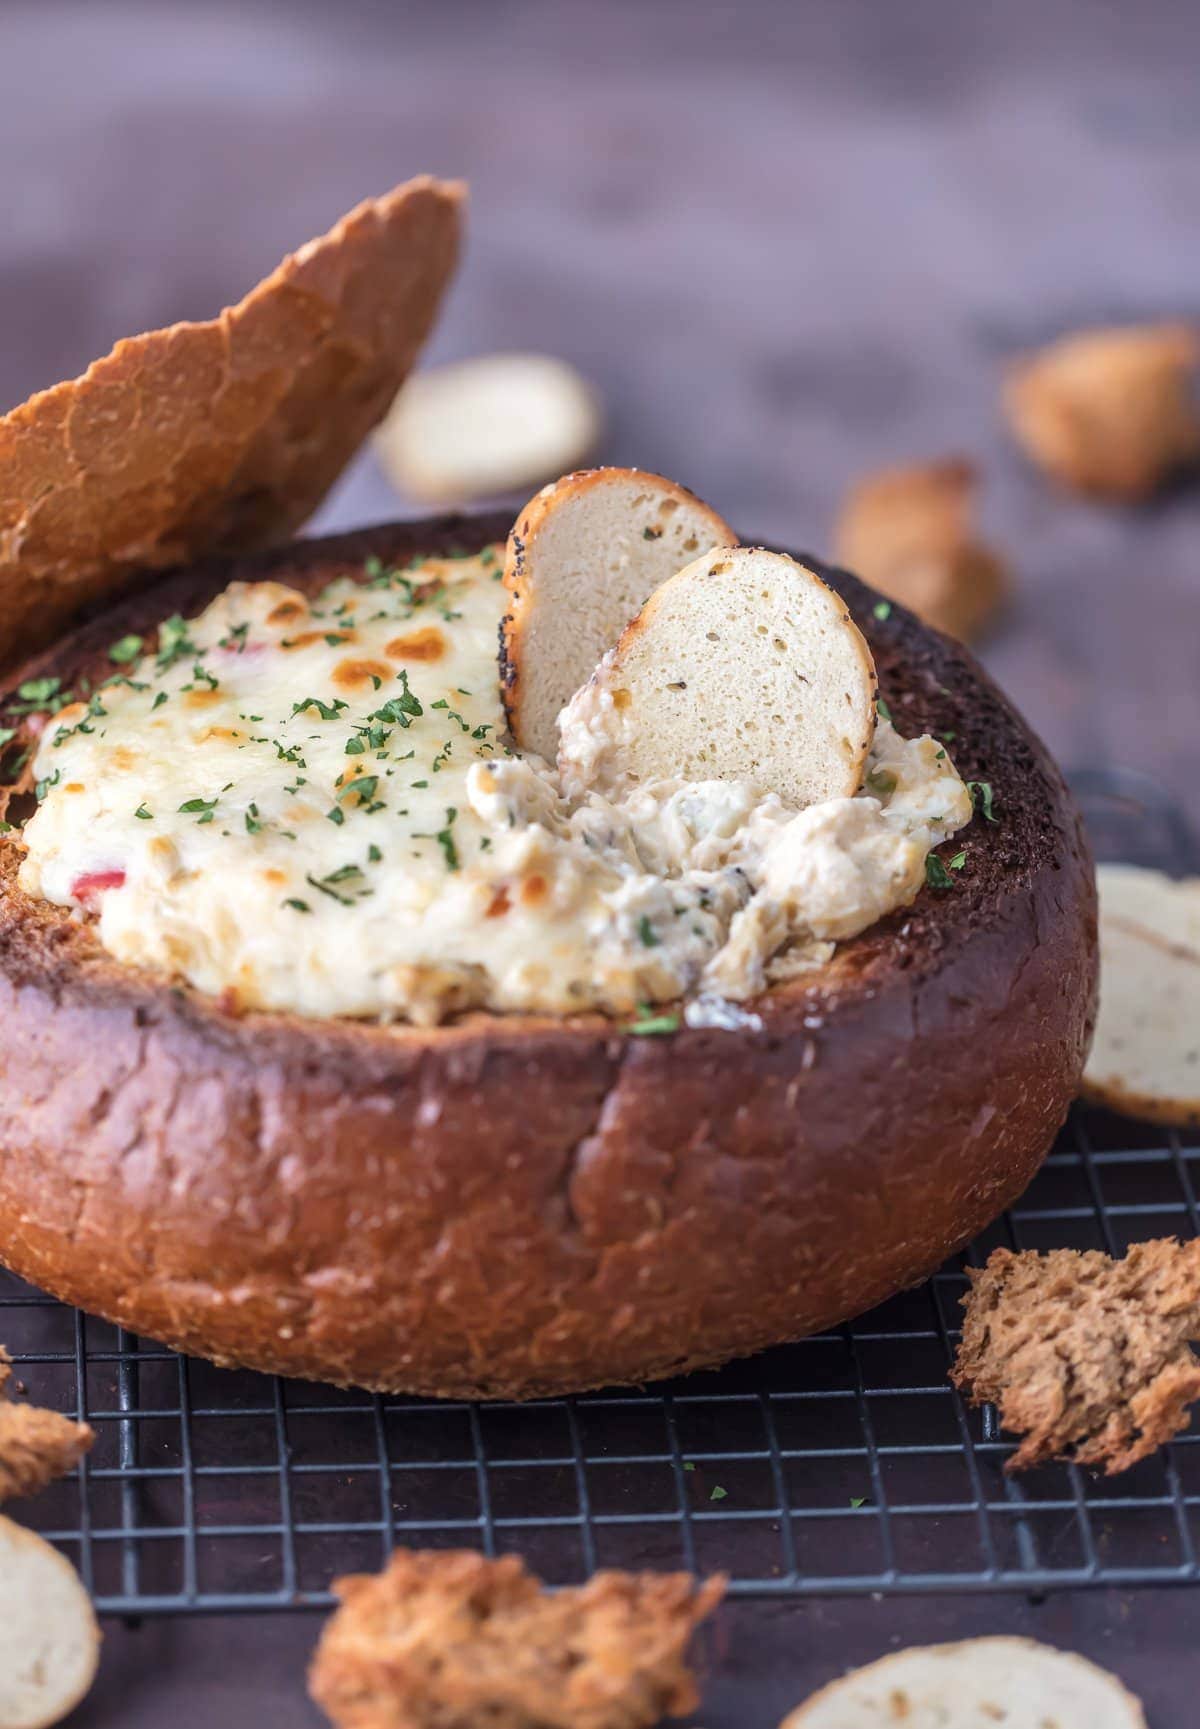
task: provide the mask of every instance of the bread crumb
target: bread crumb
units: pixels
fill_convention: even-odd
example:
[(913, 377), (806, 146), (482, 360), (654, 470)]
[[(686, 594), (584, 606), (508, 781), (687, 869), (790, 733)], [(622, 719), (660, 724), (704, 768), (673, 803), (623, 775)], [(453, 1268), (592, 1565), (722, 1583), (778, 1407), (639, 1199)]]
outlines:
[(1012, 431), (1030, 458), (1063, 487), (1078, 493), (1131, 503), (1148, 498), (1179, 470), (1194, 465), (1200, 456), (1200, 413), (1193, 395), (1194, 373), (1200, 354), (1197, 332), (1184, 324), (1090, 330), (1067, 336), (1012, 366), (1004, 386), (1004, 405)]
[(493, 1729), (648, 1729), (665, 1715), (684, 1715), (700, 1701), (685, 1659), (686, 1647), (697, 1624), (715, 1608), (725, 1590), (723, 1577), (699, 1584), (686, 1574), (599, 1572), (585, 1586), (548, 1593), (516, 1555), (491, 1560), (471, 1551), (396, 1551), (381, 1574), (349, 1576), (334, 1583), (342, 1605), (324, 1628), (310, 1671), (310, 1695), (340, 1729), (474, 1729), (485, 1720)]
[(71, 1470), (91, 1447), (95, 1437), (89, 1425), (75, 1421), (55, 1411), (12, 1401), (12, 1361), (6, 1349), (0, 1344), (0, 1502), (37, 1492), (51, 1481)]
[(836, 529), (836, 559), (888, 597), (910, 608), (927, 623), (962, 641), (971, 641), (987, 626), (1012, 587), (1008, 569), (996, 553), (976, 537), (974, 526), (978, 476), (973, 464), (958, 457), (928, 463), (880, 470), (861, 479), (847, 491)]
[(970, 1269), (962, 1340), (951, 1380), (977, 1403), (995, 1402), (1003, 1427), (1025, 1437), (1005, 1468), (1015, 1471), (1052, 1459), (1067, 1459), (1117, 1474), (1145, 1457), (1188, 1426), (1190, 1403), (1200, 1397), (1200, 1363), (1187, 1342), (1200, 1336), (1200, 1238), (1182, 1245), (1171, 1238), (1134, 1244), (1120, 1261), (1098, 1251), (1052, 1250), (1045, 1254), (996, 1249), (982, 1270)]

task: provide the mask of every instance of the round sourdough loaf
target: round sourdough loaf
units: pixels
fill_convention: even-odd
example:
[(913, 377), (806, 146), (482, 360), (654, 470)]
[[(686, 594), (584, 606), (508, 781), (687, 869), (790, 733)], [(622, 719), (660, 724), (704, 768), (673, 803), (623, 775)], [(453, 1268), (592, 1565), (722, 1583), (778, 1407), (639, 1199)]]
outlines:
[[(433, 1030), (228, 1011), (220, 1001), (111, 961), (87, 925), (18, 891), (11, 843), (0, 884), (0, 1258), (23, 1277), (135, 1331), (224, 1363), (420, 1395), (527, 1397), (658, 1377), (711, 1364), (832, 1325), (924, 1277), (1028, 1184), (1076, 1092), (1093, 1021), (1097, 980), (1093, 870), (1073, 805), (1045, 751), (966, 652), (877, 598), (854, 578), (813, 565), (844, 597), (875, 655), (883, 695), (901, 732), (944, 734), (963, 775), (991, 785), (994, 815), (963, 832), (967, 867), (840, 949), (829, 965), (746, 1006), (758, 1021), (640, 1038), (595, 1015), (568, 1020), (473, 1013)], [(122, 635), (200, 608), (231, 579), (275, 578), (312, 590), (374, 556), (389, 562), (504, 539), (508, 520), (482, 517), (391, 526), (178, 571), (111, 608), (8, 681), (54, 672), (71, 685)]]

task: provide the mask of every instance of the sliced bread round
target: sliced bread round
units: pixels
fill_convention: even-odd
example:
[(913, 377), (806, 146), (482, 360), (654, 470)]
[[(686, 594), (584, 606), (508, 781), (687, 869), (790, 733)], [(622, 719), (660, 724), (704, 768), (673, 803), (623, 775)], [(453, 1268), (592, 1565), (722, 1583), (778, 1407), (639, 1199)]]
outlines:
[(628, 784), (668, 778), (744, 780), (798, 808), (857, 791), (874, 733), (876, 680), (871, 652), (841, 599), (811, 571), (787, 556), (759, 548), (716, 548), (690, 564), (658, 588), (563, 716), (559, 765), (568, 789), (618, 792)]
[(684, 488), (662, 476), (633, 469), (609, 467), (571, 473), (539, 492), (519, 515), (508, 540), (504, 577), (511, 603), (502, 627), (502, 686), (510, 727), (518, 746), (553, 761), (558, 749), (558, 715), (645, 602), (662, 583), (709, 548), (735, 546), (737, 537), (718, 514)]
[(1190, 1126), (1200, 1123), (1200, 880), (1175, 881), (1156, 871), (1121, 865), (1103, 865), (1099, 868), (1101, 987), (1097, 1026), (1083, 1081), (1084, 1096), (1123, 1113), (1166, 1125)]
[(819, 1691), (784, 1720), (779, 1729), (951, 1729), (1070, 1729), (1147, 1729), (1141, 1704), (1116, 1677), (1086, 1659), (1027, 1638), (997, 1636), (902, 1650), (850, 1673)]
[(63, 1719), (87, 1693), (94, 1679), (99, 1660), (100, 1634), (91, 1600), (70, 1563), (41, 1536), (0, 1515), (0, 1729), (45, 1729)]

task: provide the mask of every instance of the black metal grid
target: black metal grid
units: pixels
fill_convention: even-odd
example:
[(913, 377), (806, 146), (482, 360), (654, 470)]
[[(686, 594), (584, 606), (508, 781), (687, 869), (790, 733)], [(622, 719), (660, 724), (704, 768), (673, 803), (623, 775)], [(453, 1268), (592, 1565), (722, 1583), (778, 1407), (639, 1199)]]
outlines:
[[(384, 1398), (235, 1372), (188, 1360), (61, 1306), (0, 1272), (0, 1330), (33, 1397), (92, 1422), (98, 1442), (75, 1476), (52, 1486), (19, 1510), (75, 1560), (102, 1610), (127, 1614), (323, 1606), (333, 1575), (377, 1566), (395, 1543), (520, 1551), (551, 1582), (570, 1582), (603, 1565), (725, 1568), (738, 1595), (995, 1589), (1194, 1581), (1200, 1565), (1200, 1434), (1188, 1435), (1112, 1482), (1060, 1465), (1010, 1480), (993, 1412), (970, 1412), (947, 1381), (965, 1278), (958, 1262), (851, 1325), (716, 1372), (657, 1387), (521, 1405), (446, 1403)], [(994, 1245), (1123, 1248), (1140, 1237), (1200, 1232), (1200, 1145), (1079, 1107), (1030, 1191), (963, 1257), (978, 1263)], [(1083, 776), (1077, 781), (1100, 852), (1188, 868), (1192, 849), (1183, 820), (1138, 777)]]

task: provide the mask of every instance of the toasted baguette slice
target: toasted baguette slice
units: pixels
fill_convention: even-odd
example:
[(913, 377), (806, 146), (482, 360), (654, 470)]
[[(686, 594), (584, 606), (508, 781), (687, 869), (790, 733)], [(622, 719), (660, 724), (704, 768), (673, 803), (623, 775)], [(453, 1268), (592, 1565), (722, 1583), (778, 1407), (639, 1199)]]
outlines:
[(92, 1604), (77, 1574), (66, 1559), (41, 1537), (0, 1515), (0, 1726), (4, 1729), (40, 1729), (58, 1723), (79, 1703), (91, 1686), (98, 1666), (100, 1634)]
[(780, 1729), (909, 1729), (1066, 1729), (1147, 1729), (1141, 1702), (1112, 1674), (1083, 1658), (1027, 1638), (996, 1636), (897, 1651), (826, 1686), (785, 1719)]
[(1118, 1111), (1167, 1125), (1190, 1126), (1200, 1123), (1200, 880), (1173, 881), (1160, 873), (1128, 866), (1099, 867), (1101, 984), (1099, 1017), (1083, 1084), (1084, 1096)]
[(520, 514), (509, 537), (504, 576), (511, 603), (502, 628), (502, 688), (511, 731), (519, 746), (553, 761), (558, 749), (558, 715), (651, 594), (669, 577), (711, 548), (736, 545), (737, 536), (717, 513), (681, 486), (661, 476), (632, 469), (602, 468), (569, 474), (537, 494)]
[(559, 765), (568, 789), (618, 792), (631, 783), (667, 778), (747, 780), (798, 808), (857, 791), (875, 730), (876, 677), (870, 650), (839, 597), (814, 574), (787, 556), (756, 548), (717, 548), (691, 563), (658, 589), (571, 703), (563, 720)]
[(602, 419), (596, 395), (573, 367), (551, 356), (519, 353), (485, 356), (421, 372), (404, 385), (374, 439), (380, 462), (402, 493), (434, 505), (484, 498), (528, 487), (583, 462), (595, 447)]

